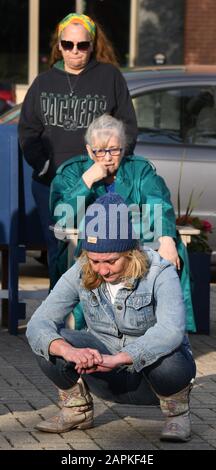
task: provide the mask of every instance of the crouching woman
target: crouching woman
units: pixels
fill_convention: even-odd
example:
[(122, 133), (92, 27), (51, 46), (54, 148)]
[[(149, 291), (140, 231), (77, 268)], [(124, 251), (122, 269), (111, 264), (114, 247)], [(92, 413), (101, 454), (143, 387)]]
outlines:
[[(160, 404), (161, 410), (166, 420), (160, 439), (183, 442), (189, 440), (191, 433), (189, 399), (196, 368), (185, 332), (185, 311), (180, 282), (174, 266), (151, 249), (140, 249), (134, 234), (127, 206), (117, 193), (109, 193), (97, 199), (95, 203), (88, 207), (85, 218), (85, 234), (82, 243), (83, 252), (79, 259), (60, 279), (53, 290), (35, 313), (28, 324), (27, 335), (30, 344), (37, 357), (42, 370), (60, 390), (61, 409), (57, 415), (37, 425), (38, 430), (48, 432), (61, 433), (75, 428), (85, 429), (93, 426), (93, 401), (90, 391), (106, 400), (126, 404), (149, 405)], [(83, 330), (71, 330), (64, 327), (63, 323), (70, 311), (79, 302), (81, 303), (87, 327)], [(116, 227), (116, 237), (112, 230)]]

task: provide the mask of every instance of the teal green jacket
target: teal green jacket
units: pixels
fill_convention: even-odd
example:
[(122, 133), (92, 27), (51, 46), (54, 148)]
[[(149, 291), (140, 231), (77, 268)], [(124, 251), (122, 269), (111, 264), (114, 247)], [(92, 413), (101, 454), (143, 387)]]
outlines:
[[(115, 192), (121, 195), (127, 204), (137, 204), (141, 210), (141, 205), (149, 205), (150, 210), (150, 224), (146, 223), (148, 233), (141, 233), (141, 240), (146, 241), (153, 241), (154, 235), (154, 208), (156, 204), (161, 205), (162, 215), (162, 223), (160, 235), (167, 235), (176, 238), (176, 231), (175, 216), (168, 189), (163, 179), (157, 174), (153, 165), (142, 157), (132, 156), (125, 156), (122, 160), (116, 175), (115, 186)], [(74, 223), (77, 228), (77, 197), (83, 196), (85, 199), (85, 208), (95, 201), (96, 198), (106, 193), (106, 190), (103, 181), (97, 183), (90, 189), (87, 187), (82, 178), (83, 173), (95, 163), (87, 156), (73, 157), (58, 168), (57, 173), (51, 185), (50, 206), (52, 216), (58, 204), (69, 204), (73, 209), (75, 217)], [(152, 235), (151, 237), (148, 229), (151, 229)], [(55, 222), (60, 218), (54, 217)], [(79, 207), (80, 211), (84, 208)]]
[[(160, 236), (169, 236), (176, 239), (178, 252), (184, 263), (184, 268), (181, 276), (181, 280), (187, 308), (188, 328), (191, 331), (195, 331), (192, 306), (191, 301), (189, 271), (186, 251), (180, 240), (176, 236), (176, 230), (175, 213), (170, 198), (170, 193), (163, 179), (157, 173), (152, 163), (140, 156), (124, 156), (121, 162), (116, 175), (115, 184), (115, 192), (121, 195), (128, 205), (136, 204), (143, 216), (143, 205), (149, 209), (149, 213), (143, 224), (144, 229), (141, 229), (140, 237), (141, 243), (152, 242)], [(57, 212), (56, 208), (60, 208), (59, 213), (66, 214), (68, 213), (66, 205), (73, 208), (74, 219), (73, 222), (75, 228), (77, 228), (77, 222), (82, 219), (82, 215), (89, 205), (93, 203), (98, 197), (106, 193), (106, 189), (103, 180), (93, 185), (91, 189), (87, 187), (82, 178), (83, 173), (95, 163), (86, 155), (84, 156), (76, 156), (65, 162), (58, 168), (57, 173), (52, 182), (50, 193), (50, 208), (54, 223), (58, 222), (63, 225), (70, 226), (70, 221), (65, 217), (61, 215), (53, 215)], [(61, 242), (59, 248), (59, 252), (57, 258), (57, 264), (56, 279), (67, 270), (67, 243)], [(77, 197), (83, 197), (80, 204), (77, 204)], [(75, 254), (79, 256), (80, 248), (80, 243)], [(60, 205), (65, 204), (65, 212)], [(159, 212), (155, 211), (155, 208), (160, 208)], [(159, 224), (156, 228), (158, 218), (160, 220)], [(85, 207), (83, 207), (82, 201), (84, 201)]]

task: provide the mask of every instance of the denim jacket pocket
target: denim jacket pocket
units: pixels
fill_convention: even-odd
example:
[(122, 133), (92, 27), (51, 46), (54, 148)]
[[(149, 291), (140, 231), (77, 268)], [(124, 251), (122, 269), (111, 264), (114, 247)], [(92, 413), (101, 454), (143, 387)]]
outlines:
[(83, 294), (80, 299), (84, 310), (85, 310), (86, 314), (87, 325), (90, 321), (91, 327), (92, 325), (97, 329), (100, 324), (102, 326), (101, 327), (105, 325), (107, 329), (107, 318), (101, 312), (101, 306), (99, 301), (95, 293), (91, 291), (88, 291)]
[(91, 291), (90, 291), (83, 293), (83, 294), (80, 298), (82, 304), (84, 308), (87, 312), (91, 312), (93, 313), (94, 311), (99, 309), (99, 302), (96, 295)]
[(152, 302), (152, 297), (151, 293), (147, 294), (132, 296), (127, 299), (126, 304), (126, 310), (129, 315), (129, 320), (131, 325), (139, 330), (144, 332), (156, 323), (156, 318), (154, 312), (154, 306)]

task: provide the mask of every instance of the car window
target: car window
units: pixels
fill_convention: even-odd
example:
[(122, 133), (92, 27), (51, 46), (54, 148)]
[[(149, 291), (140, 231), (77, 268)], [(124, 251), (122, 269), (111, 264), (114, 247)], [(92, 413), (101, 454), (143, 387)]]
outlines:
[(212, 146), (216, 146), (216, 87), (210, 86), (204, 87), (186, 87), (149, 91), (141, 94), (133, 99), (133, 101), (137, 117), (139, 132), (138, 141), (147, 143), (174, 144), (205, 145)]

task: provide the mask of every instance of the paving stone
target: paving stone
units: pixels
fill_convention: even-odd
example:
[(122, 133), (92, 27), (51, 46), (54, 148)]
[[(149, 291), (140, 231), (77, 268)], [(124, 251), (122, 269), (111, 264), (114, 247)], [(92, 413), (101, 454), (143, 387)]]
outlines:
[(191, 404), (202, 407), (209, 408), (212, 403), (214, 405), (216, 401), (216, 397), (212, 394), (205, 392), (207, 393), (200, 393), (196, 395), (196, 399), (198, 402), (197, 404), (196, 402), (194, 403), (191, 399)]
[(86, 441), (84, 440), (88, 441), (91, 440), (91, 435), (90, 437), (87, 433), (87, 430), (82, 430), (74, 429), (66, 433), (61, 433), (61, 437), (68, 443), (79, 440)]
[(0, 418), (0, 430), (3, 431), (9, 431), (11, 430), (19, 432), (23, 431), (23, 426), (17, 421), (15, 417), (14, 418), (11, 414), (7, 414), (5, 415), (1, 415)]
[(63, 443), (61, 446), (45, 446), (44, 445), (43, 450), (65, 450), (70, 451), (71, 449), (71, 447), (66, 444)]
[(216, 429), (214, 429), (209, 426), (208, 429), (201, 430), (203, 431), (199, 433), (197, 430), (197, 433), (199, 435), (204, 439), (216, 440)]
[(12, 402), (13, 403), (7, 403), (8, 408), (12, 413), (15, 412), (24, 411), (28, 412), (27, 411), (31, 412), (33, 409), (31, 405), (27, 402), (20, 402), (16, 403)]
[(216, 446), (216, 441), (214, 438), (213, 440), (208, 437), (206, 440), (210, 446), (211, 445), (215, 450)]
[[(196, 409), (194, 410), (194, 414), (201, 418), (205, 419), (203, 420), (214, 421), (215, 423), (216, 419), (216, 414), (212, 408), (212, 403), (210, 408), (204, 408)], [(206, 422), (207, 424), (207, 421)]]
[(10, 442), (13, 447), (25, 447), (28, 443), (29, 447), (32, 443), (34, 445), (38, 443), (38, 441), (29, 433), (24, 431), (17, 433), (19, 432), (11, 431), (6, 431), (8, 432), (4, 432), (4, 437)]
[(13, 447), (11, 445), (2, 433), (0, 433), (0, 449), (3, 450), (9, 450)]
[(34, 400), (32, 397), (29, 401), (29, 402), (33, 409), (37, 409), (38, 410), (43, 409), (43, 408), (53, 404), (51, 400), (44, 396), (44, 397), (40, 399), (35, 398)]
[(102, 449), (109, 450), (145, 450), (155, 450), (155, 446), (143, 439), (144, 440), (139, 440), (133, 441), (126, 439), (113, 440), (111, 439), (102, 439), (98, 441)]
[(43, 449), (39, 443), (34, 443), (36, 444), (30, 443), (32, 444), (25, 444), (21, 445), (20, 443), (20, 445), (16, 444), (16, 446), (12, 449), (15, 450), (20, 450), (25, 451), (30, 450), (28, 451), (35, 450), (43, 450)]
[(4, 404), (0, 404), (0, 415), (3, 415), (8, 413), (8, 406), (7, 408)]
[(76, 441), (71, 443), (73, 449), (76, 450), (101, 450), (102, 448), (99, 442), (98, 445), (96, 442), (92, 441)]
[(205, 442), (201, 443), (195, 443), (192, 441), (188, 442), (190, 443), (183, 443), (185, 444), (179, 443), (161, 443), (160, 449), (167, 450), (177, 450), (181, 451), (190, 450), (214, 450), (214, 447)]
[(60, 446), (65, 443), (64, 442), (63, 437), (62, 439), (61, 435), (52, 433), (44, 433), (36, 430), (31, 433), (34, 437), (36, 441), (38, 441), (41, 445), (46, 446), (44, 445), (49, 445), (53, 446), (58, 445)]
[(86, 430), (89, 436), (93, 437), (98, 436), (104, 436), (111, 435), (115, 437), (122, 434), (125, 435), (130, 432), (131, 435), (131, 433), (135, 433), (137, 432), (130, 427), (130, 426), (125, 423), (121, 423), (118, 430), (118, 427), (114, 428), (108, 423), (106, 424), (100, 426), (94, 427), (91, 429)]
[(16, 418), (18, 422), (20, 422), (24, 429), (25, 427), (26, 429), (26, 430), (30, 431), (34, 430), (35, 425), (39, 423), (40, 420), (41, 422), (41, 418), (36, 411), (32, 412), (29, 412), (25, 413), (15, 412), (14, 415)]

